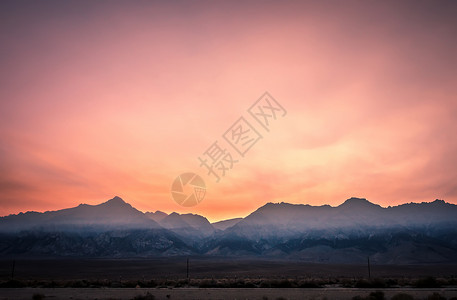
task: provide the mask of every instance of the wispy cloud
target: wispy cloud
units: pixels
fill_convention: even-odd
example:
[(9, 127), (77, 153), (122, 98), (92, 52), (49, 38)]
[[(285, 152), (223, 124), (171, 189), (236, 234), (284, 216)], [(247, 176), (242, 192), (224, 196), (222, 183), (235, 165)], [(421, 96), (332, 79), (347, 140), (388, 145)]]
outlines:
[(449, 1), (429, 2), (370, 2), (350, 1), (335, 9), (333, 1), (289, 2), (210, 3), (197, 1), (190, 3), (92, 3), (88, 2), (2, 3), (0, 11), (2, 44), (0, 51), (0, 159), (1, 215), (30, 209), (45, 210), (104, 200), (118, 194), (142, 210), (189, 211), (175, 204), (168, 193), (172, 180), (182, 172), (191, 171), (204, 175), (206, 171), (198, 166), (197, 157), (213, 142), (267, 89), (287, 108), (288, 114), (218, 185), (205, 176), (208, 187), (207, 198), (191, 211), (216, 219), (233, 215), (243, 215), (267, 201), (284, 201), (317, 204), (337, 204), (354, 195), (368, 198), (383, 205), (440, 198), (456, 204), (456, 144), (453, 134), (457, 128), (455, 117), (457, 111), (456, 4)]

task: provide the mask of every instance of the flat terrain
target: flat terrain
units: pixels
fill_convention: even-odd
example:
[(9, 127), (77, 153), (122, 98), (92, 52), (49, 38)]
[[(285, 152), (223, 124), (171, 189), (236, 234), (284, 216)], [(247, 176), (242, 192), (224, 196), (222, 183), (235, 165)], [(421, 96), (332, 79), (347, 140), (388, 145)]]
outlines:
[[(296, 261), (235, 258), (214, 258), (190, 257), (189, 272), (190, 280), (186, 280), (186, 257), (172, 257), (174, 258), (133, 259), (14, 259), (14, 281), (11, 281), (13, 259), (0, 259), (0, 282), (4, 285), (0, 290), (0, 299), (31, 299), (35, 295), (36, 300), (43, 296), (47, 299), (132, 299), (138, 296), (152, 295), (149, 299), (275, 299), (351, 299), (356, 296), (365, 297), (376, 291), (382, 291), (387, 299), (399, 293), (406, 293), (417, 299), (424, 299), (436, 292), (448, 299), (457, 296), (457, 288), (454, 281), (457, 276), (457, 265), (371, 265), (371, 277), (384, 283), (393, 282), (392, 284), (370, 288), (356, 285), (357, 282), (367, 282), (368, 269), (366, 264), (353, 265), (317, 264)], [(418, 279), (431, 276), (439, 279), (431, 284), (445, 280), (449, 283), (437, 289), (426, 285), (424, 289), (411, 288), (412, 284)], [(281, 284), (292, 282), (296, 285), (280, 286), (272, 283)], [(316, 281), (320, 287), (305, 285)], [(222, 283), (218, 288), (207, 283)], [(17, 283), (29, 287), (15, 288)]]
[[(177, 279), (186, 279), (186, 257), (172, 257), (174, 258), (134, 259), (25, 259), (16, 258), (14, 278), (20, 280), (147, 280), (160, 278)], [(295, 261), (233, 258), (208, 258), (190, 257), (189, 274), (191, 278), (321, 278), (325, 279), (332, 278), (364, 278), (368, 277), (367, 265), (363, 264), (356, 265), (316, 264)], [(457, 265), (371, 265), (371, 276), (379, 278), (413, 278), (430, 276), (439, 277), (457, 277)], [(13, 259), (2, 259), (0, 263), (0, 280), (7, 280), (11, 278), (12, 265)]]

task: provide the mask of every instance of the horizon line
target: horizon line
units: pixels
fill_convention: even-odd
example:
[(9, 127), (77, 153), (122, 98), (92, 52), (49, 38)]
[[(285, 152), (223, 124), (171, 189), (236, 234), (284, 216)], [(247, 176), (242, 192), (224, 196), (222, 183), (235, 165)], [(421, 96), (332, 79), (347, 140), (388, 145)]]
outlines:
[(334, 206), (329, 204), (315, 205), (303, 203), (293, 203), (281, 201), (282, 202), (275, 202), (269, 201), (250, 212), (244, 216), (237, 216), (213, 221), (205, 215), (190, 212), (186, 213), (179, 213), (175, 211), (167, 212), (161, 210), (151, 211), (144, 211), (139, 209), (135, 207), (130, 203), (124, 200), (123, 198), (116, 195), (112, 198), (105, 201), (97, 204), (93, 204), (81, 203), (76, 206), (63, 208), (54, 210), (38, 211), (30, 210), (32, 211), (22, 211), (14, 214), (14, 213), (7, 215), (0, 216), (1, 218), (23, 214), (30, 213), (42, 213), (54, 212), (62, 210), (75, 208), (82, 205), (95, 206), (101, 205), (113, 200), (117, 198), (121, 200), (143, 214), (150, 213), (154, 213), (161, 212), (169, 215), (173, 213), (176, 213), (180, 215), (184, 215), (188, 214), (197, 215), (201, 216), (207, 219), (211, 224), (223, 221), (228, 220), (239, 218), (244, 218), (248, 216), (257, 210), (269, 204), (273, 204), (275, 205), (282, 204), (297, 205), (315, 207), (322, 207), (326, 206), (336, 208), (344, 204), (348, 201), (354, 199), (360, 200), (364, 200), (369, 203), (380, 207), (384, 209), (405, 205), (412, 204), (428, 204), (439, 201), (440, 202), (444, 202), (445, 204), (456, 205), (452, 203), (447, 202), (443, 199), (436, 198), (435, 200), (427, 202), (426, 201), (418, 202), (405, 202), (401, 204), (395, 205), (384, 206), (370, 201), (366, 198), (358, 197), (351, 197), (344, 200), (341, 204)]

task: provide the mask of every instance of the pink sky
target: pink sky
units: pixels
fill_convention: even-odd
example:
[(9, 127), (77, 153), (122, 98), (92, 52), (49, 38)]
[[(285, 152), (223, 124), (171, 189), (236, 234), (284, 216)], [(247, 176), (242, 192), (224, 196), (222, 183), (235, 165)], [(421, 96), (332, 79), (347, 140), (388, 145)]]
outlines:
[[(61, 209), (82, 203), (97, 204), (118, 195), (141, 211), (189, 212), (205, 215), (212, 221), (246, 215), (267, 202), (281, 202), (338, 205), (351, 196), (363, 197), (383, 206), (440, 199), (457, 204), (457, 58), (457, 5), (451, 1), (382, 1), (315, 2), (243, 1), (83, 2), (3, 2), (0, 7), (0, 216), (30, 210), (41, 211)], [(287, 115), (273, 124), (270, 131), (217, 184), (199, 165), (198, 158), (215, 140), (222, 141), (222, 135), (267, 90), (287, 111)], [(204, 178), (208, 188), (206, 198), (197, 206), (187, 209), (175, 203), (170, 194), (170, 186), (175, 177), (184, 172), (196, 172)]]

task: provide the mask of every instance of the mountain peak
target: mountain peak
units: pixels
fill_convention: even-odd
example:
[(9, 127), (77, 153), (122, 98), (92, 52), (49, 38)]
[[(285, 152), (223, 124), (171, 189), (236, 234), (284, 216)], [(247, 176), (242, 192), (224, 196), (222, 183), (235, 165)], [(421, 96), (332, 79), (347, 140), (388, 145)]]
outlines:
[(295, 204), (283, 202), (267, 202), (267, 203), (260, 207), (259, 209), (271, 208), (292, 207), (299, 206), (303, 206), (303, 204)]
[(374, 204), (364, 198), (350, 197), (352, 198), (347, 199), (344, 203), (339, 206), (340, 207), (357, 207), (380, 206), (375, 204)]
[(436, 201), (430, 202), (436, 205), (440, 205), (447, 204), (444, 200), (438, 199), (434, 200)]
[(129, 204), (127, 203), (121, 198), (117, 196), (115, 196), (115, 197), (111, 199), (104, 203), (102, 204), (117, 205), (122, 205)]

